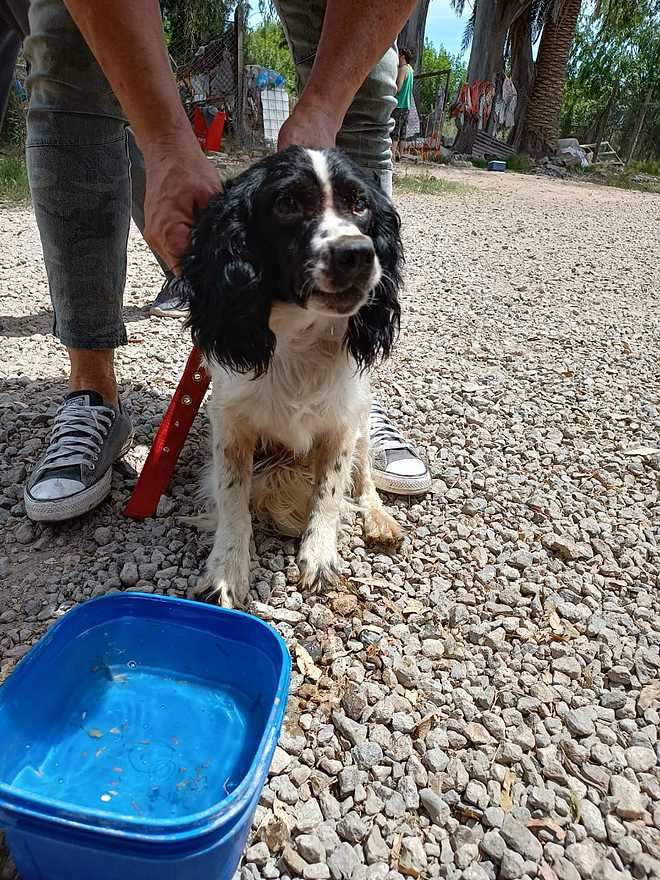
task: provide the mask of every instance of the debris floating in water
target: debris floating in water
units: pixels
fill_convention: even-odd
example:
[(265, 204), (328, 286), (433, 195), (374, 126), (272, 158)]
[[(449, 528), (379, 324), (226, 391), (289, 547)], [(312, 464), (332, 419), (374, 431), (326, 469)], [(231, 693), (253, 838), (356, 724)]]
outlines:
[(98, 739), (103, 737), (103, 733), (99, 729), (93, 728), (87, 731), (88, 735), (92, 738), (96, 738)]

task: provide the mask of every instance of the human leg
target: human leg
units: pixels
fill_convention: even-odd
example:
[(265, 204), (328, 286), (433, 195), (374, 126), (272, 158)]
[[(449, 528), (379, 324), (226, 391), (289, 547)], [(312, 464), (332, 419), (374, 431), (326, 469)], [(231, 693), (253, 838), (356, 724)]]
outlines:
[(393, 114), (394, 127), (392, 133), (392, 153), (394, 160), (398, 161), (400, 158), (400, 141), (402, 136), (401, 132), (402, 126), (402, 111), (399, 107), (394, 109)]
[[(396, 80), (398, 65), (398, 54), (392, 47), (384, 55), (362, 85), (346, 115), (337, 139), (337, 146), (343, 149), (368, 172), (375, 175), (388, 196), (392, 197), (392, 169), (391, 146), (392, 113), (396, 105)], [(423, 494), (430, 489), (431, 479), (427, 465), (419, 456), (411, 442), (405, 439), (390, 420), (383, 408), (375, 404), (370, 417), (370, 444), (374, 482), (379, 489), (405, 495)], [(325, 0), (275, 0), (295, 63), (300, 84), (304, 85), (311, 72), (325, 14)]]
[[(368, 76), (356, 95), (345, 117), (337, 139), (337, 146), (344, 150), (359, 164), (377, 177), (386, 193), (391, 196), (392, 190), (390, 130), (392, 126), (391, 115), (396, 103), (395, 95), (398, 58), (395, 48), (390, 48)], [(294, 60), (300, 85), (304, 86), (311, 72), (321, 32), (327, 0), (275, 0)]]
[(49, 447), (30, 476), (25, 493), (26, 511), (34, 519), (57, 520), (84, 513), (105, 497), (110, 487), (112, 462), (122, 453), (131, 434), (130, 424), (119, 408), (113, 362), (115, 348), (127, 340), (122, 318), (122, 300), (126, 268), (126, 245), (130, 220), (131, 180), (126, 128), (122, 112), (101, 71), (60, 0), (4, 0), (17, 21), (24, 22), (24, 50), (30, 69), (28, 88), (30, 98), (26, 156), (33, 204), (41, 239), (54, 313), (54, 333), (67, 348), (70, 361), (70, 393), (56, 414)]

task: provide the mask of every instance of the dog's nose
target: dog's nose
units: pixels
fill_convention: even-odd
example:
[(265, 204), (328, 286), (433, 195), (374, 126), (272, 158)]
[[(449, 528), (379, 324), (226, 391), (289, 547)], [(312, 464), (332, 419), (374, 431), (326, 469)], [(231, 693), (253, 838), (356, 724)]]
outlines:
[(329, 246), (330, 265), (331, 275), (339, 282), (344, 281), (348, 283), (371, 269), (374, 262), (375, 252), (372, 242), (368, 237), (360, 235), (347, 235), (337, 239)]

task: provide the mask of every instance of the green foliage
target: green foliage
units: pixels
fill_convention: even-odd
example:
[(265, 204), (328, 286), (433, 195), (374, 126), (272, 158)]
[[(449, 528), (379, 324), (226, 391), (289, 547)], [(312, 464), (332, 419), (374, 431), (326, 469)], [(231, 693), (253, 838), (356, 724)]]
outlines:
[(512, 155), (506, 159), (507, 165), (507, 169), (511, 171), (523, 173), (529, 172), (531, 168), (531, 163), (528, 156), (519, 154)]
[(645, 161), (633, 161), (627, 164), (627, 168), (631, 173), (636, 174), (641, 173), (660, 177), (660, 160), (647, 160)]
[(479, 157), (472, 157), (470, 160), (473, 167), (484, 170), (487, 168), (488, 164), (487, 160)]
[(462, 192), (470, 188), (466, 185), (438, 178), (431, 175), (406, 175), (396, 175), (394, 179), (394, 187), (395, 193), (402, 192), (425, 195), (442, 195), (448, 193)]
[[(660, 14), (653, 0), (642, 0), (631, 9), (626, 6), (626, 16), (622, 15), (615, 0), (601, 0), (600, 19), (591, 14), (582, 14), (568, 65), (561, 121), (562, 134), (590, 141), (596, 136), (600, 121), (605, 118), (603, 135), (626, 155), (630, 148), (636, 123), (642, 111), (650, 88), (656, 103), (660, 95)], [(646, 121), (637, 154), (658, 158), (660, 154), (660, 114), (651, 111)]]
[(188, 62), (197, 48), (212, 39), (221, 36), (231, 25), (232, 17), (237, 4), (235, 0), (161, 0), (161, 10), (166, 38), (170, 54), (178, 64)]
[(0, 203), (11, 203), (27, 201), (30, 195), (26, 168), (22, 153), (11, 153), (7, 155), (0, 154)]
[[(421, 68), (421, 73), (451, 68), (448, 99), (454, 98), (460, 84), (466, 78), (466, 67), (461, 55), (458, 53), (454, 55), (446, 51), (443, 46), (435, 47), (428, 38), (425, 43), (422, 55)], [(423, 116), (433, 112), (435, 105), (435, 99), (439, 80), (432, 77), (420, 81), (418, 113)]]
[(276, 18), (267, 18), (247, 34), (245, 48), (247, 63), (258, 65), (275, 70), (285, 77), (288, 91), (293, 95), (296, 90), (296, 77), (294, 63), (281, 25)]

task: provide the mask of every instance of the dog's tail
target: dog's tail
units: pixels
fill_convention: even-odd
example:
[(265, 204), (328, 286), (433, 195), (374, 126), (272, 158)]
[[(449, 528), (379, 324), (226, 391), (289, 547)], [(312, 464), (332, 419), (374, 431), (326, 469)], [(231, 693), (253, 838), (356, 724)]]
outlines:
[(267, 456), (255, 462), (252, 487), (252, 503), (255, 514), (261, 519), (270, 520), (280, 533), (296, 537), (301, 535), (307, 523), (313, 490), (314, 480), (311, 462), (297, 458), (286, 451)]

